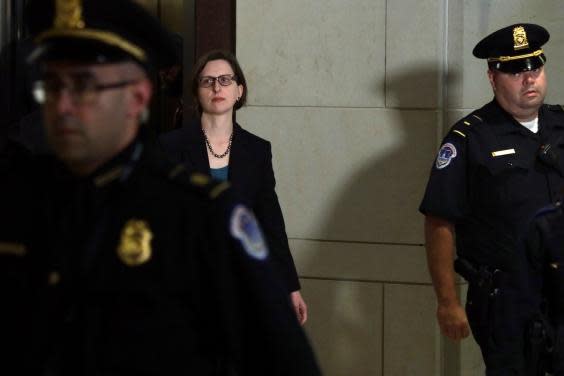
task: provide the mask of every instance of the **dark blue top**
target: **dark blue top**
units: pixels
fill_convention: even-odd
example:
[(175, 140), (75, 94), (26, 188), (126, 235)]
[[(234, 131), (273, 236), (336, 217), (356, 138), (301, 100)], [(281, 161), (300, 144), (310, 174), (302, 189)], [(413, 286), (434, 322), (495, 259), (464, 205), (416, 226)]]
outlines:
[(538, 156), (541, 144), (552, 144), (554, 150), (564, 150), (564, 114), (559, 106), (542, 105), (539, 112), (539, 131), (536, 135), (518, 123), (494, 101), (456, 123), (445, 138), (433, 167), (420, 210), (424, 215), (431, 215), (448, 220), (456, 225), (456, 242), (458, 255), (463, 255), (478, 263), (501, 267), (511, 261), (518, 240), (527, 228), (530, 221), (538, 210), (554, 201), (564, 186), (564, 153), (556, 152), (551, 160), (544, 160)]
[(210, 168), (210, 173), (213, 178), (220, 181), (227, 181), (228, 179), (229, 165), (227, 165), (221, 168)]

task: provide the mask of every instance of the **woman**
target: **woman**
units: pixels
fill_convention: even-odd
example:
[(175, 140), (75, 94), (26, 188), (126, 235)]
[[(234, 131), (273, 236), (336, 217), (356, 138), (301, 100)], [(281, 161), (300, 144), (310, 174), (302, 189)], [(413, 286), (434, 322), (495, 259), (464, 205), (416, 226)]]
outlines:
[(160, 144), (174, 161), (183, 163), (190, 171), (206, 173), (220, 180), (229, 180), (242, 199), (253, 209), (262, 227), (268, 242), (276, 269), (285, 282), (299, 322), (303, 325), (307, 319), (307, 307), (299, 291), (300, 287), (297, 274), (289, 248), (283, 217), (275, 190), (275, 184), (270, 143), (243, 129), (234, 120), (234, 113), (245, 104), (247, 93), (246, 80), (238, 62), (231, 53), (223, 51), (212, 51), (199, 59), (194, 68), (192, 79), (192, 92), (199, 117), (188, 126), (165, 134), (160, 137)]

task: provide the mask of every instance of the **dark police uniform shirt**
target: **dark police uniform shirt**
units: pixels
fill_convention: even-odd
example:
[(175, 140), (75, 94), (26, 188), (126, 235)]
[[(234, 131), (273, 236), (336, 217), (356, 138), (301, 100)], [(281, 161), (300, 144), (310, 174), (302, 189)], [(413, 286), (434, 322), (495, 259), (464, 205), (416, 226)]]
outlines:
[[(520, 124), (499, 106), (495, 100), (457, 122), (445, 137), (433, 167), (420, 209), (421, 213), (446, 219), (455, 225), (457, 252), (472, 261), (505, 269), (511, 268), (513, 252), (536, 211), (554, 201), (560, 194), (564, 184), (564, 113), (560, 106), (543, 105), (539, 112), (539, 131), (535, 134)], [(544, 157), (539, 157), (541, 145), (551, 145)]]
[(50, 174), (54, 184), (44, 187), (47, 202), (45, 229), (37, 246), (50, 253), (42, 271), (41, 301), (37, 304), (35, 325), (40, 329), (34, 344), (50, 371), (57, 375), (212, 375), (233, 370), (239, 375), (319, 375), (312, 351), (291, 309), (282, 283), (273, 278), (268, 251), (252, 213), (233, 197), (227, 183), (215, 183), (203, 175), (189, 175), (179, 166), (168, 165), (154, 149), (136, 140), (126, 151), (88, 178), (78, 179), (62, 171)]
[(9, 164), (0, 164), (0, 276), (0, 295), (2, 299), (0, 314), (0, 331), (2, 338), (0, 345), (0, 375), (19, 374), (18, 368), (26, 362), (31, 328), (29, 324), (31, 310), (29, 297), (32, 290), (33, 265), (32, 258), (28, 241), (34, 228), (33, 222), (35, 210), (33, 197), (37, 194), (29, 175), (30, 161), (29, 156), (24, 153), (11, 160)]
[(564, 324), (564, 213), (562, 207), (562, 202), (550, 205), (540, 210), (533, 221), (526, 238), (527, 253), (534, 269), (542, 271), (544, 276), (544, 284), (545, 290), (550, 306), (549, 312), (554, 320), (560, 325)]
[(552, 350), (551, 358), (553, 375), (559, 375), (564, 374), (564, 251), (564, 213), (561, 201), (540, 210), (533, 221), (526, 238), (527, 254), (535, 271), (540, 271), (543, 277), (542, 284), (546, 304), (545, 309), (553, 326)]

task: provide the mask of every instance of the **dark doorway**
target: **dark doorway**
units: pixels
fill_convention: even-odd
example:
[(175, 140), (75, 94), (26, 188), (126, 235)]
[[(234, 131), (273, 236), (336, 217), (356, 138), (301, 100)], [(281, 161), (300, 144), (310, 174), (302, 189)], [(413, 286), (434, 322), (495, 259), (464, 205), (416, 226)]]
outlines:
[[(158, 85), (155, 91), (150, 126), (154, 133), (158, 134), (180, 126), (194, 115), (191, 110), (192, 101), (190, 90), (181, 90), (189, 87), (190, 73), (195, 60), (205, 53), (213, 49), (224, 49), (235, 52), (235, 39), (236, 0), (136, 0), (148, 9), (180, 39), (180, 82), (173, 91), (164, 83), (161, 77), (155, 77)], [(32, 45), (24, 26), (24, 10), (27, 0), (0, 0), (0, 110), (3, 114), (0, 121), (0, 151), (4, 149), (9, 139), (20, 144), (31, 153), (47, 151), (42, 136), (39, 111), (30, 94), (34, 72), (25, 64), (25, 57)], [(179, 121), (179, 109), (183, 112)]]

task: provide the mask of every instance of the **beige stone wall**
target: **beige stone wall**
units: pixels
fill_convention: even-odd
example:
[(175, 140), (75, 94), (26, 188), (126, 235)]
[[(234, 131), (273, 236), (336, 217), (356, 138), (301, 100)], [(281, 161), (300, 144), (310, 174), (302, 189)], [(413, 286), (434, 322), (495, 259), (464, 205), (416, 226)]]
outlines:
[(485, 63), (473, 58), (470, 51), (481, 36), (513, 22), (537, 22), (547, 27), (553, 36), (546, 49), (550, 82), (549, 102), (564, 103), (564, 9), (558, 0), (501, 0), (491, 1), (429, 0), (237, 0), (237, 53), (249, 82), (248, 107), (239, 112), (238, 121), (249, 130), (272, 141), (277, 189), (285, 216), (290, 241), (310, 311), (307, 327), (326, 376), (420, 376), (483, 375), (483, 370), (477, 348), (470, 339), (457, 346), (441, 337), (435, 320), (435, 300), (426, 265), (422, 231), (422, 218), (417, 209), (440, 139), (451, 122), (492, 98), (485, 74)]

